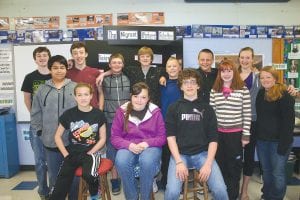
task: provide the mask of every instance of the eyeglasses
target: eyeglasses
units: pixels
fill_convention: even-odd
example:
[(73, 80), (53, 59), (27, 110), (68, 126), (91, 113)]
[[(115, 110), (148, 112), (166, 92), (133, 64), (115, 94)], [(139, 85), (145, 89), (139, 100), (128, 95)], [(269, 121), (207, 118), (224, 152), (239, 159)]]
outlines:
[(184, 80), (182, 83), (185, 85), (197, 85), (197, 81), (195, 80)]

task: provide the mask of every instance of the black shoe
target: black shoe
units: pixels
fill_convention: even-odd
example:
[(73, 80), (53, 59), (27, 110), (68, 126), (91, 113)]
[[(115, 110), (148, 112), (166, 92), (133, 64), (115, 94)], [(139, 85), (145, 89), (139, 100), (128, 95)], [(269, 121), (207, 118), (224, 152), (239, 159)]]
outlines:
[(112, 194), (115, 195), (119, 195), (121, 193), (120, 184), (120, 180), (118, 179), (111, 179), (112, 190)]

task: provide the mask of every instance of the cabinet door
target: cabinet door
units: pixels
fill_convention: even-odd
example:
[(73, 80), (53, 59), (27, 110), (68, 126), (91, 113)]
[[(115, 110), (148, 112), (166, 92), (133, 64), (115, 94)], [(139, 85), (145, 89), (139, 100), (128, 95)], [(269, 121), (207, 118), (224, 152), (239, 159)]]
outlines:
[(7, 160), (6, 148), (6, 144), (5, 129), (5, 124), (4, 117), (2, 116), (0, 116), (0, 176), (5, 176)]

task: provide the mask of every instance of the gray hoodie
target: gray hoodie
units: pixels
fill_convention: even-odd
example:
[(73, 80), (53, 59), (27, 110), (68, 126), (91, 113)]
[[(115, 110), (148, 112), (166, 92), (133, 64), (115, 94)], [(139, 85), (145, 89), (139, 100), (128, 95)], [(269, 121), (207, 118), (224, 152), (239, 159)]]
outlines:
[[(63, 112), (77, 105), (73, 95), (73, 91), (76, 84), (69, 79), (65, 79), (64, 86), (59, 90), (55, 87), (51, 79), (45, 82), (45, 84), (40, 86), (36, 94), (33, 98), (31, 113), (31, 124), (32, 128), (36, 131), (42, 131), (41, 139), (45, 147), (51, 148), (55, 148), (57, 147), (55, 143), (54, 136), (57, 128), (59, 124), (59, 118)], [(63, 141), (65, 145), (69, 145), (68, 138), (68, 134), (63, 134)]]

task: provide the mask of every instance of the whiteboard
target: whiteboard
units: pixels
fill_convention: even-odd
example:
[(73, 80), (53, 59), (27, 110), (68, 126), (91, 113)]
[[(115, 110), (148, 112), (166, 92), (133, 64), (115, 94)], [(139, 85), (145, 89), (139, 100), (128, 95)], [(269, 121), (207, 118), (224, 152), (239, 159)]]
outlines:
[(183, 41), (183, 49), (184, 67), (189, 67), (198, 68), (198, 54), (201, 49), (207, 48), (213, 51), (215, 55), (220, 54), (238, 54), (240, 50), (245, 47), (249, 47), (253, 48), (256, 55), (263, 55), (263, 64), (264, 66), (268, 65), (272, 65), (272, 39), (254, 39), (232, 38), (185, 38)]
[(43, 44), (39, 45), (26, 45), (14, 46), (13, 50), (14, 64), (15, 81), (16, 101), (16, 113), (17, 121), (20, 122), (29, 122), (30, 120), (30, 114), (27, 109), (24, 102), (23, 93), (21, 90), (22, 84), (24, 79), (27, 74), (35, 70), (36, 69), (36, 65), (33, 58), (33, 53), (34, 49), (40, 46), (46, 46), (50, 51), (52, 56), (57, 55), (62, 55), (67, 59), (71, 58), (70, 50), (71, 44)]

